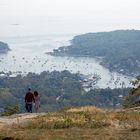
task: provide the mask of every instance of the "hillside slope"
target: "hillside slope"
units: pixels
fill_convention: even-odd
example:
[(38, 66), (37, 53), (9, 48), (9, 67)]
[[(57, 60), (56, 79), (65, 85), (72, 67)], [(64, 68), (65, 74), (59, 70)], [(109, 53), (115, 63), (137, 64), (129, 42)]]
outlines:
[(120, 109), (115, 110), (113, 109), (104, 109), (96, 108), (92, 106), (85, 106), (87, 107), (66, 108), (57, 112), (53, 113), (35, 114), (29, 114), (15, 115), (10, 117), (18, 121), (16, 121), (12, 123), (8, 123), (3, 127), (0, 128), (0, 140), (8, 139), (13, 140), (68, 140), (95, 140), (93, 139), (99, 140), (103, 140), (101, 139), (108, 140), (138, 140), (140, 136), (140, 117), (139, 110), (140, 108), (133, 108), (128, 110)]

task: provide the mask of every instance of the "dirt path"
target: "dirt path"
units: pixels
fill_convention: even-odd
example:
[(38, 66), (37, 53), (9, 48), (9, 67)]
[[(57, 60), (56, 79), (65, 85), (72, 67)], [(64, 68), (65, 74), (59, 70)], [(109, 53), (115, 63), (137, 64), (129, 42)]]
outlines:
[(1, 129), (5, 126), (15, 124), (19, 124), (25, 122), (29, 119), (35, 118), (35, 117), (44, 115), (47, 113), (24, 113), (20, 114), (16, 114), (11, 116), (6, 117), (4, 116), (5, 117), (0, 117), (0, 129)]

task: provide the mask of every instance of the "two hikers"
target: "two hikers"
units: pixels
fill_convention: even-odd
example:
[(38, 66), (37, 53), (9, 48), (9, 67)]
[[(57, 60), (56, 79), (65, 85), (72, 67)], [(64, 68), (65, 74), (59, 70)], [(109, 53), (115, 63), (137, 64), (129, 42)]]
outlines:
[(39, 109), (40, 105), (40, 99), (39, 95), (37, 91), (33, 91), (35, 92), (33, 93), (30, 88), (28, 88), (28, 91), (25, 96), (25, 107), (27, 111), (27, 112), (32, 113), (32, 107), (34, 102), (35, 106), (35, 112), (37, 113)]

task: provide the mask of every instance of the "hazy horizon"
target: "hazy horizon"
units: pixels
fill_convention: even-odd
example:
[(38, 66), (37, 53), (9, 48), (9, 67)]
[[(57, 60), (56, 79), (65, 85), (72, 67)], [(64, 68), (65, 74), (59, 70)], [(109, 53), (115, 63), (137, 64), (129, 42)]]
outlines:
[(0, 0), (0, 16), (1, 20), (0, 25), (0, 37), (17, 36), (39, 35), (70, 34), (75, 35), (90, 32), (110, 31), (114, 30), (123, 29), (135, 29), (140, 30), (140, 17), (138, 13), (140, 13), (140, 0), (108, 0), (104, 1), (100, 0), (57, 0), (19, 0)]

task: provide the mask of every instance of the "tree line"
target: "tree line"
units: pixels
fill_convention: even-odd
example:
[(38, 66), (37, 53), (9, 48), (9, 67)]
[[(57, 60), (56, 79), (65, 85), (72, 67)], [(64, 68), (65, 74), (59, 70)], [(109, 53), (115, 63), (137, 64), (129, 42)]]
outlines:
[(41, 96), (41, 110), (44, 111), (55, 111), (62, 108), (66, 106), (83, 106), (92, 105), (100, 107), (109, 107), (114, 108), (119, 107), (121, 106), (123, 101), (123, 97), (127, 95), (129, 90), (131, 90), (129, 88), (117, 89), (112, 89), (108, 88), (104, 89), (95, 89), (91, 90), (87, 93), (82, 86), (81, 82), (81, 78), (79, 74), (80, 73), (73, 74), (66, 70), (61, 72), (55, 71), (51, 72), (45, 71), (39, 74), (32, 73), (28, 73), (26, 76), (18, 75), (15, 77), (0, 77), (0, 111), (2, 111), (6, 105), (10, 105), (17, 104), (19, 105), (22, 111), (24, 111), (24, 97), (26, 92), (29, 87), (39, 92)]

